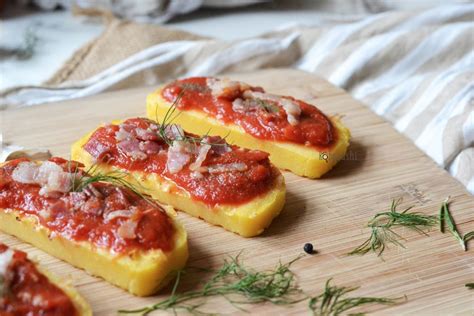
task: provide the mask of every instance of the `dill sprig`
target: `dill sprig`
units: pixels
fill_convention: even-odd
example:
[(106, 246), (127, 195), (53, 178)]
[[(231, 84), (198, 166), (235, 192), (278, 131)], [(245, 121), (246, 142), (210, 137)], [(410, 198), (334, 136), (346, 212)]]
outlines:
[(239, 255), (224, 261), (221, 267), (214, 275), (201, 289), (182, 292), (178, 293), (177, 291), (183, 271), (179, 272), (175, 281), (172, 292), (170, 297), (153, 305), (139, 309), (133, 310), (122, 310), (118, 313), (138, 314), (145, 315), (157, 310), (178, 312), (176, 311), (185, 311), (192, 314), (203, 315), (208, 313), (200, 311), (199, 307), (205, 303), (201, 300), (207, 297), (222, 296), (235, 307), (242, 311), (247, 311), (238, 305), (245, 304), (249, 304), (262, 303), (266, 302), (277, 305), (290, 305), (301, 301), (308, 298), (296, 284), (295, 277), (290, 267), (299, 257), (285, 264), (279, 263), (273, 270), (265, 271), (254, 271), (244, 266), (239, 260)]
[(393, 228), (400, 227), (405, 227), (413, 230), (419, 233), (427, 235), (426, 231), (433, 226), (437, 224), (438, 220), (436, 216), (427, 215), (417, 212), (408, 212), (414, 207), (412, 206), (407, 208), (401, 212), (397, 212), (397, 207), (400, 203), (401, 199), (396, 200), (392, 200), (390, 211), (378, 213), (369, 221), (367, 226), (371, 229), (371, 234), (369, 238), (359, 246), (349, 253), (349, 255), (363, 255), (369, 252), (378, 252), (378, 256), (380, 256), (388, 246), (388, 244), (393, 244), (405, 248), (399, 240), (404, 238), (393, 230)]
[[(172, 127), (172, 123), (182, 112), (175, 113), (177, 109), (176, 105), (180, 102), (181, 99), (184, 94), (185, 89), (183, 89), (178, 95), (164, 115), (163, 119), (159, 125), (158, 133), (163, 140), (169, 145), (173, 145), (172, 144), (174, 140), (167, 135), (167, 131)], [(158, 113), (158, 105), (155, 110), (155, 118), (156, 122), (159, 122)]]
[(101, 182), (105, 182), (121, 186), (127, 187), (133, 191), (137, 191), (131, 183), (126, 180), (127, 173), (119, 171), (111, 171), (106, 173), (102, 173), (97, 171), (97, 165), (92, 165), (84, 174), (80, 176), (73, 179), (72, 191), (79, 192), (88, 186), (93, 183)]
[(454, 237), (460, 244), (464, 251), (467, 251), (467, 242), (472, 239), (474, 239), (474, 230), (468, 233), (463, 236), (462, 237), (460, 233), (449, 209), (449, 205), (450, 197), (447, 197), (443, 202), (440, 208), (439, 216), (440, 226), (440, 230), (443, 234), (445, 231), (445, 224), (451, 233)]
[[(330, 285), (331, 279), (326, 281), (324, 292), (318, 296), (310, 298), (308, 306), (314, 316), (336, 316), (346, 312), (350, 309), (370, 304), (394, 305), (401, 303), (402, 298), (395, 298), (395, 299), (379, 297), (343, 297), (347, 294), (358, 289), (358, 287), (339, 287)], [(364, 315), (362, 312), (355, 315)], [(406, 301), (406, 296), (404, 298)]]
[(469, 283), (465, 284), (465, 286), (469, 289), (474, 290), (474, 283)]
[[(207, 142), (206, 139), (208, 137), (211, 130), (209, 129), (207, 133), (199, 137), (187, 135), (180, 129), (178, 125), (172, 122), (182, 113), (180, 112), (176, 113), (177, 107), (176, 105), (180, 102), (187, 88), (188, 87), (183, 87), (183, 88), (168, 109), (159, 125), (158, 134), (170, 147), (173, 143), (173, 141), (181, 141), (194, 144), (195, 145), (202, 144), (200, 145), (226, 146), (226, 143), (221, 141), (219, 142)], [(178, 133), (176, 137), (172, 138), (168, 136), (169, 130), (173, 128), (173, 126)], [(158, 111), (158, 107), (156, 107), (155, 114), (155, 121), (159, 123)], [(226, 139), (230, 132), (222, 139), (222, 141)]]
[(445, 231), (445, 225), (446, 225), (451, 233), (454, 237), (459, 242), (461, 246), (465, 252), (467, 250), (466, 245), (463, 238), (460, 234), (458, 230), (455, 222), (453, 218), (449, 209), (449, 202), (450, 198), (448, 196), (443, 202), (441, 206), (440, 213), (440, 230), (443, 234)]
[(103, 173), (98, 170), (99, 166), (96, 164), (91, 165), (89, 168), (80, 174), (78, 173), (79, 169), (75, 168), (71, 173), (70, 160), (69, 163), (69, 172), (71, 175), (71, 192), (80, 192), (82, 191), (91, 184), (99, 182), (109, 183), (117, 186), (126, 188), (141, 198), (155, 206), (156, 202), (141, 192), (146, 191), (146, 188), (142, 187), (140, 183), (134, 184), (127, 180), (129, 174), (123, 171), (115, 170), (109, 172)]

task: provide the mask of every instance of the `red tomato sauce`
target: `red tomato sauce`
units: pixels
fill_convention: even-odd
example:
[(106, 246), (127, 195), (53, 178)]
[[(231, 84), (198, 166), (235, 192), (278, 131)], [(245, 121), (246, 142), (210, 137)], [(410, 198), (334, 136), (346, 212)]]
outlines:
[[(277, 102), (265, 101), (271, 104), (275, 111), (268, 111), (263, 107), (257, 110), (243, 113), (234, 111), (231, 103), (237, 98), (242, 98), (242, 90), (219, 97), (213, 96), (206, 83), (207, 77), (195, 77), (175, 81), (164, 87), (162, 91), (162, 97), (171, 104), (181, 96), (175, 107), (181, 110), (196, 110), (201, 111), (225, 123), (232, 123), (241, 127), (249, 134), (260, 139), (302, 144), (320, 149), (326, 149), (335, 143), (337, 135), (330, 120), (316, 107), (302, 101), (286, 96), (281, 96), (294, 102), (302, 109), (297, 126), (289, 124), (285, 110)], [(261, 87), (251, 87), (250, 91), (265, 92)]]
[[(35, 216), (43, 226), (48, 228), (55, 235), (60, 235), (67, 239), (78, 241), (87, 241), (98, 247), (109, 249), (116, 253), (129, 253), (135, 250), (143, 250), (160, 249), (166, 252), (172, 250), (175, 229), (170, 219), (164, 210), (156, 204), (146, 200), (126, 188), (118, 187), (108, 183), (97, 182), (92, 184), (93, 188), (98, 192), (99, 197), (87, 195), (83, 192), (73, 192), (61, 193), (54, 197), (47, 197), (39, 194), (40, 186), (36, 184), (25, 184), (13, 180), (11, 176), (16, 166), (26, 159), (19, 159), (10, 162), (0, 168), (0, 211), (16, 210), (27, 216)], [(120, 228), (128, 219), (138, 223), (134, 230), (135, 238), (130, 237), (124, 238)], [(107, 216), (114, 211), (134, 209), (133, 217), (116, 217), (109, 220)], [(62, 161), (64, 166), (68, 163), (62, 158), (50, 159), (57, 163)]]
[[(178, 187), (189, 193), (193, 199), (200, 201), (212, 206), (219, 204), (239, 205), (249, 201), (258, 196), (267, 192), (274, 187), (275, 181), (279, 173), (270, 163), (267, 153), (241, 149), (236, 146), (229, 146), (232, 150), (223, 154), (209, 153), (202, 166), (209, 166), (236, 163), (244, 163), (248, 168), (244, 171), (235, 171), (215, 174), (205, 173), (202, 178), (194, 178), (191, 170), (186, 167), (176, 173), (170, 173), (166, 167), (168, 144), (160, 139), (155, 141), (163, 148), (159, 153), (148, 155), (147, 159), (141, 161), (133, 160), (118, 148), (115, 134), (120, 128), (116, 125), (110, 125), (96, 129), (83, 148), (95, 158), (106, 160), (108, 164), (127, 170), (158, 174), (160, 176), (176, 183)], [(127, 119), (124, 123), (136, 125), (137, 127), (146, 128), (154, 123), (147, 119), (141, 118)]]
[[(49, 279), (37, 270), (36, 266), (28, 259), (26, 253), (14, 249), (13, 258), (7, 268), (5, 275), (3, 296), (0, 296), (0, 314), (5, 316), (28, 315), (60, 316), (67, 315), (78, 315), (78, 312), (70, 298), (58, 287), (49, 281)], [(4, 244), (0, 244), (0, 253), (7, 251), (8, 247)]]

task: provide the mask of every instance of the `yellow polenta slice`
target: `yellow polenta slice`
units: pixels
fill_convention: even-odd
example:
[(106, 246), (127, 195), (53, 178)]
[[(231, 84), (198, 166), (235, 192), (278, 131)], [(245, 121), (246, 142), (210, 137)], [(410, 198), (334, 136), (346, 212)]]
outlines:
[[(83, 137), (72, 146), (71, 157), (87, 166), (93, 166), (102, 173), (117, 171), (127, 174), (127, 180), (134, 183), (138, 182), (137, 189), (151, 196), (159, 201), (170, 205), (191, 215), (245, 237), (251, 237), (260, 234), (282, 210), (285, 200), (285, 184), (283, 176), (268, 160), (268, 155), (262, 152), (241, 149), (236, 146), (229, 146), (219, 138), (197, 139), (195, 135), (187, 134), (174, 124), (163, 128), (147, 119), (135, 118), (101, 127)], [(165, 140), (160, 136), (166, 129), (169, 139)], [(186, 161), (177, 162), (183, 159), (183, 154)]]
[(174, 121), (191, 133), (217, 135), (225, 137), (228, 142), (246, 148), (262, 150), (270, 154), (270, 160), (279, 168), (288, 170), (298, 175), (313, 178), (319, 178), (335, 166), (344, 156), (349, 145), (350, 132), (336, 116), (328, 118), (313, 106), (290, 97), (284, 97), (265, 93), (262, 88), (251, 87), (243, 83), (221, 80), (213, 78), (186, 78), (161, 87), (147, 97), (147, 117), (161, 122), (172, 106), (177, 108), (174, 114)]
[(126, 188), (103, 182), (86, 183), (90, 177), (74, 162), (68, 162), (61, 158), (52, 158), (51, 161), (40, 163), (22, 159), (7, 162), (0, 166), (0, 230), (24, 240), (54, 256), (139, 296), (152, 295), (173, 278), (177, 271), (183, 268), (188, 258), (187, 235), (183, 227), (170, 215), (157, 204), (143, 199)]
[[(0, 314), (4, 311), (8, 311), (7, 315), (13, 315), (19, 312), (23, 313), (55, 315), (87, 316), (91, 316), (92, 312), (90, 306), (69, 282), (61, 281), (39, 266), (29, 259), (26, 253), (18, 250), (12, 249), (5, 245), (0, 243), (0, 300), (2, 300), (2, 304), (0, 304)], [(31, 300), (26, 299), (30, 296)]]

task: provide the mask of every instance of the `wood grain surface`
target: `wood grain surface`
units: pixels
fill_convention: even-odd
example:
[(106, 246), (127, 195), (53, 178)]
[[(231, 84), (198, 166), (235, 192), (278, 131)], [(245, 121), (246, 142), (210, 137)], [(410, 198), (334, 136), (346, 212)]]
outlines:
[[(312, 241), (318, 253), (314, 255), (306, 255), (292, 266), (299, 283), (306, 292), (313, 295), (319, 294), (328, 278), (333, 278), (334, 285), (361, 286), (353, 295), (396, 297), (407, 295), (406, 303), (389, 307), (374, 306), (362, 310), (381, 315), (446, 315), (451, 314), (474, 315), (474, 292), (465, 288), (464, 283), (474, 282), (474, 245), (465, 253), (450, 234), (442, 234), (435, 228), (427, 237), (410, 231), (398, 231), (406, 238), (405, 249), (392, 247), (384, 253), (383, 260), (372, 253), (361, 257), (345, 255), (368, 237), (369, 232), (364, 226), (375, 213), (386, 210), (393, 198), (403, 198), (403, 206), (414, 205), (416, 210), (428, 214), (436, 215), (442, 201), (450, 194), (452, 200), (451, 211), (462, 233), (474, 230), (474, 198), (454, 179), (381, 118), (343, 91), (312, 75), (293, 70), (281, 69), (234, 75), (229, 77), (262, 86), (270, 92), (295, 96), (315, 104), (326, 113), (344, 115), (343, 122), (351, 129), (353, 137), (349, 151), (344, 160), (320, 180), (310, 180), (285, 172), (288, 194), (284, 211), (261, 236), (250, 239), (243, 238), (184, 214), (179, 215), (189, 234), (190, 255), (189, 266), (218, 267), (226, 256), (235, 255), (242, 251), (242, 258), (247, 265), (256, 269), (272, 268), (280, 261), (287, 262), (301, 254), (304, 243)], [(49, 148), (53, 154), (68, 157), (71, 143), (100, 124), (114, 119), (145, 115), (145, 99), (150, 87), (131, 90), (107, 93), (89, 98), (2, 112), (1, 128), (4, 142), (26, 146)], [(71, 281), (91, 304), (96, 315), (115, 315), (120, 308), (136, 308), (155, 302), (170, 294), (169, 287), (153, 298), (137, 298), (16, 239), (0, 233), (0, 241), (25, 251), (54, 273)], [(306, 301), (289, 308), (266, 304), (248, 307), (253, 314), (266, 315), (309, 314)], [(217, 298), (210, 301), (203, 310), (227, 314), (243, 314), (222, 299)], [(197, 288), (207, 277), (190, 271), (184, 281), (184, 288)]]

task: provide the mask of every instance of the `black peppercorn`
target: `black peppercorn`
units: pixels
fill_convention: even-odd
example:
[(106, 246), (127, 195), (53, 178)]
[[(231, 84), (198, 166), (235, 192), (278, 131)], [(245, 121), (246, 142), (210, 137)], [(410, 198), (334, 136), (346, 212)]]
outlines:
[(303, 248), (306, 253), (311, 254), (313, 253), (314, 249), (313, 250), (313, 245), (311, 243), (307, 243), (303, 246), (305, 247)]

